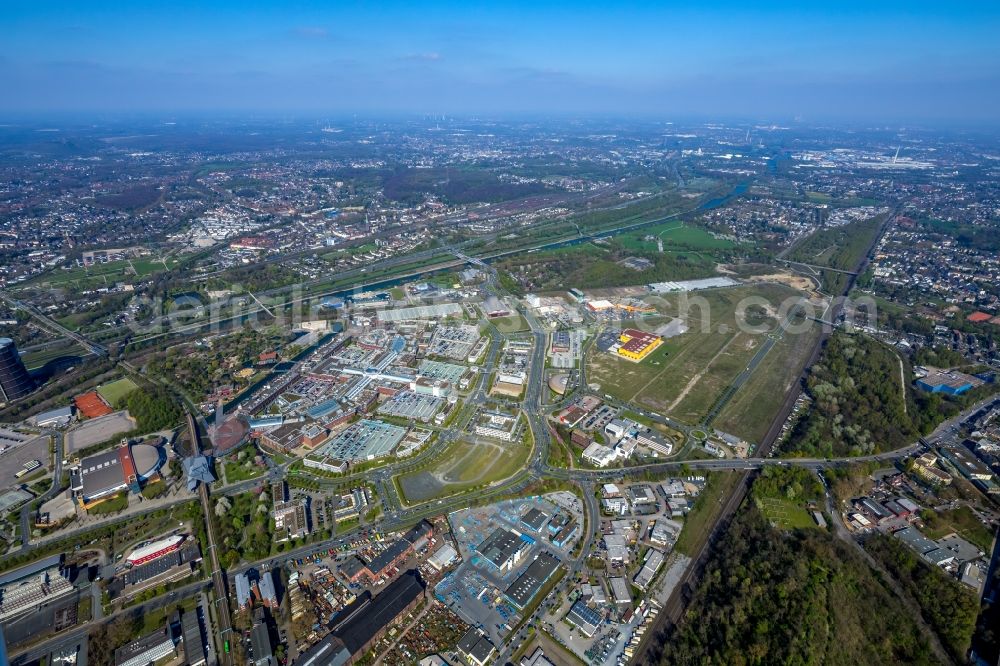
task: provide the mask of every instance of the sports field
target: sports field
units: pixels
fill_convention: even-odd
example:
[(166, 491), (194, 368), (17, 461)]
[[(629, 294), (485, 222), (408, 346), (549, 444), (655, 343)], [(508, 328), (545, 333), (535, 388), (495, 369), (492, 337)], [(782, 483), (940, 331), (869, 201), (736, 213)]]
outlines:
[(473, 441), (460, 440), (452, 444), (435, 458), (424, 469), (397, 476), (396, 480), (405, 502), (409, 504), (428, 501), (485, 486), (510, 477), (522, 468), (530, 452), (530, 444), (496, 443), (483, 440)]
[(129, 394), (138, 388), (136, 384), (130, 379), (126, 377), (101, 386), (97, 390), (100, 395), (114, 408), (120, 408)]
[[(698, 292), (687, 297), (692, 306), (687, 312), (680, 310), (683, 295), (673, 295), (655, 300), (658, 308), (664, 314), (681, 318), (690, 327), (687, 332), (671, 338), (642, 362), (634, 363), (600, 351), (594, 345), (588, 352), (588, 381), (599, 384), (602, 392), (652, 409), (689, 423), (700, 423), (720, 396), (747, 367), (768, 336), (777, 326), (777, 313), (784, 299), (797, 297), (801, 293), (783, 285), (764, 284), (752, 286)], [(747, 312), (746, 320), (762, 331), (742, 330), (737, 326), (737, 312), (742, 306)], [(775, 369), (764, 372), (776, 372), (782, 364), (766, 365), (762, 362), (751, 376), (751, 381), (765, 367)], [(755, 303), (744, 302), (749, 297), (760, 299)], [(768, 361), (773, 349), (763, 359)], [(657, 327), (655, 322), (646, 327)]]

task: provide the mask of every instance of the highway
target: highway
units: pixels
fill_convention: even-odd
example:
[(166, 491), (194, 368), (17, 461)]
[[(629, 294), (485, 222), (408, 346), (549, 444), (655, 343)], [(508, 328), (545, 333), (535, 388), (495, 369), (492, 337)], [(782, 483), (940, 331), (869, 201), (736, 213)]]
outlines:
[(66, 328), (43, 313), (33, 305), (15, 299), (0, 291), (0, 298), (10, 307), (15, 310), (19, 309), (27, 312), (40, 322), (42, 327), (59, 336), (68, 338), (76, 342), (89, 353), (104, 357), (108, 357), (108, 350), (102, 346), (77, 333)]

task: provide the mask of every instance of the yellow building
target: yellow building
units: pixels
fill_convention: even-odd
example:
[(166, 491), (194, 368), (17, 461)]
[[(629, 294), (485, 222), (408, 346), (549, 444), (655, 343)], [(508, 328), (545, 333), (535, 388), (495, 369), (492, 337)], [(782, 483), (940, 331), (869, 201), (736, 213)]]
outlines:
[(620, 334), (619, 339), (621, 343), (618, 349), (618, 354), (630, 360), (638, 362), (641, 361), (662, 344), (663, 340), (661, 337), (654, 334), (633, 329), (624, 329)]

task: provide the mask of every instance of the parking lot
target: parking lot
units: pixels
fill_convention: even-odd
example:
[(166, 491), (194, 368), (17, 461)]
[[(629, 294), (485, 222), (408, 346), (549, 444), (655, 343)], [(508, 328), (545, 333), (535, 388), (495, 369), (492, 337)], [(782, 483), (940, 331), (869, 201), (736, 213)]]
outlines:
[(406, 418), (414, 420), (429, 421), (445, 402), (442, 398), (420, 394), (409, 391), (400, 391), (378, 408), (378, 413), (386, 415)]
[(49, 437), (42, 436), (33, 439), (11, 448), (0, 455), (0, 488), (4, 488), (19, 485), (21, 481), (14, 476), (23, 468), (24, 464), (32, 460), (38, 460), (43, 466), (26, 476), (31, 477), (50, 463), (49, 445)]

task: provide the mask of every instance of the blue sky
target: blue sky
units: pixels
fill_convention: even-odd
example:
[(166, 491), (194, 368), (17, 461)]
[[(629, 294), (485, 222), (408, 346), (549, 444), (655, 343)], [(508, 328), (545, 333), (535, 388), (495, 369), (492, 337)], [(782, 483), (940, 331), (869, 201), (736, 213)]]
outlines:
[(825, 119), (994, 121), (1000, 107), (1000, 3), (873, 0), (867, 2), (561, 3), (266, 2), (14, 2), (6, 0), (0, 8), (0, 111), (245, 111), (318, 114), (397, 113), (688, 116)]

